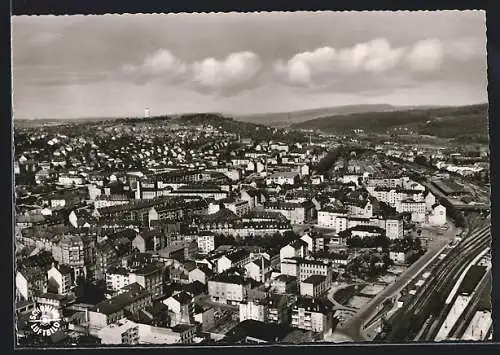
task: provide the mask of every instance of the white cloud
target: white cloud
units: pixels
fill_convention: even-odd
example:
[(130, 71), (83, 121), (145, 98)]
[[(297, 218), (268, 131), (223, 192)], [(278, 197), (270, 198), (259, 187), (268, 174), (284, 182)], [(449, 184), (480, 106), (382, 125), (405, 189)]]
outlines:
[(214, 58), (207, 58), (192, 65), (193, 75), (193, 80), (197, 83), (203, 86), (216, 89), (240, 85), (250, 80), (257, 74), (261, 67), (261, 63), (259, 58), (255, 53), (246, 51), (229, 54), (224, 60), (218, 60)]
[(407, 57), (407, 59), (410, 69), (415, 71), (426, 72), (435, 70), (439, 68), (443, 60), (443, 46), (440, 40), (434, 39), (429, 39), (420, 41), (415, 44), (410, 52)]
[(125, 73), (131, 75), (140, 75), (152, 78), (163, 79), (175, 79), (186, 73), (187, 73), (187, 66), (184, 62), (177, 58), (169, 51), (165, 49), (161, 49), (147, 56), (144, 60), (142, 64), (137, 66), (128, 64), (122, 68)]
[(352, 47), (338, 50), (330, 47), (324, 47), (311, 51), (302, 52), (295, 55), (285, 63), (279, 61), (275, 66), (278, 73), (285, 74), (288, 80), (293, 83), (309, 83), (316, 76), (320, 77), (325, 74), (362, 72), (381, 73), (393, 68), (399, 64), (404, 53), (404, 48), (392, 48), (389, 42), (385, 39), (376, 39), (369, 42), (357, 44)]

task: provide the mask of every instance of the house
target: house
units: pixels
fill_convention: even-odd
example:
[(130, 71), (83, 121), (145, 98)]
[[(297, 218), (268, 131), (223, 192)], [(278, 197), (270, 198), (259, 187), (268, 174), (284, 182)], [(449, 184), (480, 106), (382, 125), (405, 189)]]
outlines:
[(416, 201), (413, 199), (406, 199), (396, 206), (396, 211), (400, 213), (402, 212), (406, 212), (411, 214), (411, 220), (414, 222), (421, 223), (425, 221), (426, 211), (426, 203), (423, 201)]
[(330, 284), (327, 280), (327, 277), (323, 275), (311, 275), (300, 283), (300, 296), (312, 297), (316, 298), (324, 294), (329, 288)]
[(101, 302), (88, 310), (88, 324), (90, 334), (95, 335), (99, 330), (117, 322), (124, 317), (124, 312), (128, 312), (134, 314), (148, 307), (152, 306), (152, 300), (151, 293), (137, 283), (132, 283), (124, 288), (124, 292), (110, 299)]
[(249, 205), (249, 209), (252, 209), (263, 204), (265, 202), (265, 198), (261, 191), (258, 189), (250, 187), (243, 187), (240, 193), (240, 199), (244, 201), (248, 201)]
[(397, 265), (403, 265), (407, 264), (409, 258), (413, 253), (410, 249), (406, 250), (396, 249), (394, 249), (389, 251), (389, 258)]
[(205, 264), (198, 264), (195, 268), (188, 272), (188, 277), (189, 283), (191, 283), (197, 281), (205, 285), (207, 284), (209, 278), (213, 276), (213, 274), (212, 270), (208, 268)]
[(331, 262), (311, 259), (298, 259), (298, 273), (297, 278), (301, 285), (302, 282), (308, 278), (313, 275), (321, 275), (326, 277), (326, 282), (329, 286), (332, 281), (333, 275), (333, 270)]
[(299, 239), (292, 242), (288, 244), (280, 249), (280, 261), (284, 261), (282, 260), (295, 257), (305, 258), (308, 254), (308, 244), (304, 241)]
[(217, 273), (221, 273), (231, 268), (236, 267), (242, 267), (247, 264), (250, 260), (250, 252), (243, 249), (238, 250), (223, 256), (217, 260)]
[(314, 238), (310, 235), (307, 233), (306, 233), (299, 239), (307, 243), (307, 248), (309, 253), (311, 253), (315, 251), (314, 248)]
[(269, 277), (271, 268), (270, 261), (264, 257), (260, 257), (260, 258), (252, 261), (244, 265), (246, 278), (247, 277), (256, 281), (264, 283)]
[(201, 235), (196, 236), (196, 240), (198, 247), (198, 249), (199, 253), (203, 254), (207, 254), (214, 250), (215, 248), (215, 236), (213, 233), (205, 231), (206, 232), (201, 232), (200, 231)]
[(25, 268), (17, 272), (15, 280), (16, 290), (19, 299), (28, 301), (32, 300), (39, 295), (47, 292), (48, 285), (47, 274), (39, 267), (28, 267), (30, 268)]
[(58, 263), (70, 266), (78, 270), (82, 269), (85, 265), (85, 259), (84, 244), (81, 236), (75, 235), (66, 234), (61, 236), (56, 237), (53, 241), (52, 248), (52, 253), (54, 258)]
[(60, 295), (66, 295), (70, 293), (73, 285), (72, 279), (73, 277), (73, 270), (69, 267), (65, 265), (60, 265), (56, 267), (54, 263), (52, 266), (47, 272), (48, 286), (48, 290), (49, 290)]
[(310, 177), (311, 184), (315, 185), (319, 185), (323, 183), (324, 181), (324, 176), (322, 175), (314, 175)]
[(301, 203), (287, 202), (283, 202), (279, 201), (275, 202), (269, 201), (264, 204), (265, 211), (272, 212), (278, 212), (282, 214), (293, 224), (303, 224), (311, 221), (314, 215), (315, 211), (314, 205), (310, 200)]
[(171, 328), (155, 327), (155, 326), (139, 323), (123, 318), (99, 330), (95, 335), (101, 340), (101, 344), (110, 345), (136, 345), (140, 344), (161, 345), (186, 344), (192, 343), (196, 333), (196, 328), (193, 326), (184, 325)]
[(272, 174), (266, 178), (266, 185), (270, 185), (275, 184), (282, 186), (285, 185), (289, 185), (293, 186), (297, 184), (300, 180), (299, 175), (297, 172), (291, 171), (284, 171), (280, 172), (277, 172)]
[(168, 308), (170, 316), (171, 324), (169, 325), (174, 326), (180, 324), (193, 324), (194, 320), (194, 301), (192, 296), (186, 292), (182, 291), (173, 295), (162, 301)]
[(446, 209), (443, 205), (439, 204), (434, 204), (431, 208), (428, 218), (429, 224), (438, 226), (442, 226), (446, 224), (447, 222), (446, 213)]
[(130, 275), (129, 271), (125, 268), (121, 267), (109, 267), (106, 273), (106, 290), (113, 294), (119, 293), (125, 286), (131, 285), (130, 279)]
[(370, 200), (369, 199), (363, 200), (358, 200), (352, 199), (345, 202), (346, 206), (346, 207), (351, 215), (361, 217), (367, 218), (371, 218), (373, 215), (373, 206)]
[(403, 219), (401, 215), (397, 215), (399, 216), (388, 217), (386, 218), (385, 223), (385, 228), (386, 236), (391, 239), (398, 239), (403, 238), (404, 228)]
[(271, 291), (274, 293), (281, 294), (290, 293), (296, 288), (297, 284), (297, 278), (293, 276), (291, 276), (284, 274), (280, 274), (280, 275), (273, 279), (272, 278), (271, 285)]
[(138, 249), (140, 253), (151, 252), (156, 252), (161, 249), (164, 248), (165, 244), (163, 233), (159, 230), (147, 230), (140, 233), (133, 239), (132, 243), (132, 247)]
[(224, 203), (224, 207), (233, 212), (235, 215), (240, 216), (244, 215), (250, 211), (250, 204), (248, 200), (235, 200), (237, 201), (225, 202)]
[(317, 214), (317, 220), (318, 226), (323, 227), (335, 229), (340, 232), (343, 226), (338, 224), (342, 222), (336, 220), (340, 217), (347, 218), (348, 211), (346, 208), (339, 206), (326, 206), (322, 208), (324, 209), (319, 210)]
[(108, 238), (107, 240), (97, 244), (95, 250), (95, 261), (93, 269), (93, 277), (97, 280), (104, 280), (106, 277), (106, 273), (109, 267), (116, 265), (119, 259), (119, 254), (117, 250)]
[(145, 266), (130, 273), (130, 283), (136, 283), (140, 285), (150, 292), (153, 298), (157, 298), (162, 296), (163, 292), (164, 270), (163, 265), (153, 263)]
[(428, 190), (424, 193), (424, 199), (426, 207), (427, 210), (431, 210), (432, 208), (436, 203), (436, 198), (434, 194)]
[(215, 312), (214, 307), (208, 306), (207, 305), (201, 306), (195, 303), (194, 310), (194, 317), (195, 323), (199, 323), (201, 327), (201, 331), (206, 331), (214, 327), (215, 323)]
[(250, 288), (250, 283), (245, 281), (243, 277), (236, 275), (224, 275), (219, 275), (208, 281), (208, 293), (213, 301), (215, 302), (231, 304), (236, 304), (244, 300), (247, 296), (248, 291)]
[(74, 210), (69, 214), (68, 219), (70, 223), (74, 228), (78, 228), (82, 227), (85, 228), (89, 228), (93, 225), (95, 225), (96, 220), (92, 215), (91, 213), (83, 209), (78, 209), (80, 210)]
[(325, 335), (331, 333), (334, 327), (334, 315), (333, 304), (329, 301), (325, 299), (307, 298), (299, 298), (292, 309), (291, 322), (291, 326), (301, 329), (307, 330)]
[(288, 324), (290, 320), (290, 305), (294, 299), (284, 295), (272, 294), (265, 297), (266, 298), (247, 300), (249, 301), (244, 301), (239, 304), (239, 318), (240, 322), (250, 319), (268, 323)]
[(361, 238), (368, 237), (373, 237), (383, 235), (385, 235), (385, 230), (382, 228), (376, 226), (366, 225), (358, 225), (356, 226), (348, 229), (343, 232), (344, 233), (349, 237), (357, 237)]

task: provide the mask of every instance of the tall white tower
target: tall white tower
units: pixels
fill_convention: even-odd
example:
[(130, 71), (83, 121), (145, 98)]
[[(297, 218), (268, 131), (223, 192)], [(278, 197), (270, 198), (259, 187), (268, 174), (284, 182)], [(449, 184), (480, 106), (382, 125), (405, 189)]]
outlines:
[(149, 108), (146, 108), (144, 111), (144, 116), (145, 118), (149, 118), (150, 117), (150, 113), (151, 113)]

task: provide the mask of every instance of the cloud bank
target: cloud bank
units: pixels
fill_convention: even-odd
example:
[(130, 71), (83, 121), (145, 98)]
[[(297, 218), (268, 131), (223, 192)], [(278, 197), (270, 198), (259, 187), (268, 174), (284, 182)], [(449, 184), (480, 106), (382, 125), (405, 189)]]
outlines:
[(411, 47), (393, 47), (387, 39), (379, 38), (367, 42), (355, 44), (351, 47), (338, 49), (330, 47), (324, 47), (311, 51), (302, 52), (295, 55), (287, 61), (280, 60), (275, 63), (275, 71), (291, 84), (311, 84), (317, 80), (322, 81), (340, 76), (356, 75), (362, 73), (377, 75), (386, 73), (390, 71), (404, 71), (429, 72), (439, 69), (443, 60), (443, 45), (439, 40), (429, 39), (419, 41)]
[(430, 73), (440, 70), (446, 56), (462, 57), (471, 55), (470, 51), (456, 49), (465, 47), (458, 42), (450, 43), (446, 51), (443, 42), (437, 39), (423, 39), (409, 46), (393, 46), (386, 38), (376, 38), (370, 41), (359, 43), (347, 48), (321, 47), (314, 50), (297, 53), (287, 60), (278, 59), (264, 64), (258, 54), (251, 51), (241, 51), (229, 54), (224, 58), (207, 57), (190, 63), (183, 61), (167, 49), (161, 49), (146, 56), (141, 64), (137, 65), (126, 64), (123, 68), (123, 72), (134, 77), (142, 82), (157, 80), (180, 83), (200, 89), (205, 92), (221, 92), (232, 89), (234, 93), (250, 88), (259, 74), (268, 74), (268, 81), (277, 80), (284, 85), (301, 86), (322, 85), (351, 78), (358, 77), (362, 74), (376, 76), (384, 74), (409, 76)]

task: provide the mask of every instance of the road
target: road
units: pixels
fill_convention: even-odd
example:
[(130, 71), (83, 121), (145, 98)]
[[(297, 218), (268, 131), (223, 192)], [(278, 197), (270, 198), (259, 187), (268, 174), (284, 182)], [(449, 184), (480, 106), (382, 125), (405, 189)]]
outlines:
[(454, 237), (456, 233), (455, 227), (450, 222), (450, 228), (438, 238), (433, 238), (433, 242), (429, 244), (429, 250), (414, 263), (393, 283), (388, 286), (368, 303), (357, 313), (339, 329), (336, 331), (341, 334), (350, 338), (354, 341), (367, 341), (362, 333), (362, 326), (375, 315), (381, 305), (387, 298), (391, 298), (397, 294), (429, 263), (439, 254), (441, 249), (448, 243), (450, 239)]

